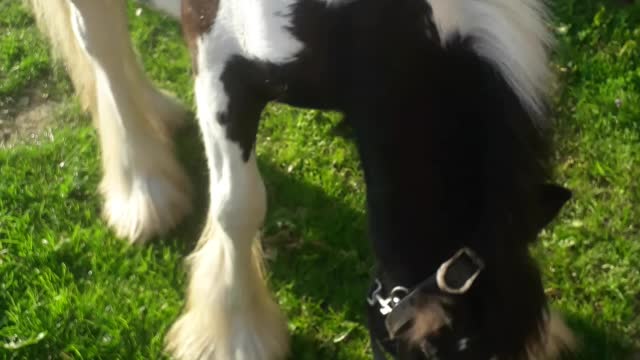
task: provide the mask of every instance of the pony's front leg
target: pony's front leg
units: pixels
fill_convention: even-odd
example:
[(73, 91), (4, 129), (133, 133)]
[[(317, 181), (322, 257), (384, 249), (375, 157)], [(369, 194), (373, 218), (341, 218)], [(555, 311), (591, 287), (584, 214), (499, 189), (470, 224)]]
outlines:
[(217, 44), (216, 49), (201, 43), (198, 54), (198, 74), (195, 81), (199, 123), (204, 140), (210, 174), (210, 208), (207, 224), (196, 249), (189, 257), (190, 276), (186, 308), (167, 336), (167, 349), (175, 358), (183, 360), (205, 359), (216, 360), (272, 360), (284, 358), (288, 350), (288, 338), (285, 321), (271, 295), (263, 278), (260, 247), (256, 236), (266, 214), (266, 191), (257, 166), (253, 147), (261, 111), (266, 103), (257, 81), (260, 71), (248, 60), (230, 55), (233, 44)]

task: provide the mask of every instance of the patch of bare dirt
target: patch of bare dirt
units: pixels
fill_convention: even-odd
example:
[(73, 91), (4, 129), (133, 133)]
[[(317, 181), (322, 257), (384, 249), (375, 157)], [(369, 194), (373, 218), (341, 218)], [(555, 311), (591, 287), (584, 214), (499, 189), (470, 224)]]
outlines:
[(17, 99), (4, 102), (0, 104), (0, 148), (6, 148), (11, 147), (18, 143), (37, 143), (43, 140), (52, 138), (51, 127), (58, 102), (51, 100), (48, 96), (36, 91), (32, 92)]

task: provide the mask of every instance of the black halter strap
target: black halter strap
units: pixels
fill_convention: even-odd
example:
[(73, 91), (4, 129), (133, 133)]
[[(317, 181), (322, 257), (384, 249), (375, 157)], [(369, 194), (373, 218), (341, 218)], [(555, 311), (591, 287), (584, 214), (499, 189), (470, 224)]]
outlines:
[[(383, 317), (387, 335), (384, 339), (377, 338), (372, 332), (371, 344), (374, 354), (374, 360), (385, 360), (385, 350), (393, 354), (396, 347), (393, 343), (395, 338), (407, 329), (407, 325), (415, 318), (418, 302), (422, 295), (463, 295), (467, 293), (484, 268), (484, 263), (480, 257), (469, 248), (462, 248), (448, 260), (441, 264), (437, 272), (418, 284), (411, 290), (398, 285), (389, 291), (386, 297), (382, 296), (384, 290), (381, 282), (376, 278), (375, 285), (368, 297), (367, 302), (377, 315)], [(465, 338), (456, 339), (458, 350), (464, 352), (473, 339)], [(433, 359), (437, 358), (432, 352), (433, 346), (426, 347), (422, 351), (426, 359)]]

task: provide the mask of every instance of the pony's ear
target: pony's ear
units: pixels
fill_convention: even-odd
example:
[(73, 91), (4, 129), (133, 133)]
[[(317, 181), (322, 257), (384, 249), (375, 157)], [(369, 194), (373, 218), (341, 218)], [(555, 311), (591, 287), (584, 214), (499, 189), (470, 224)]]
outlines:
[(540, 211), (536, 220), (537, 229), (542, 229), (548, 225), (558, 214), (563, 206), (572, 198), (572, 192), (568, 189), (558, 185), (550, 184), (540, 185), (539, 193), (540, 195)]

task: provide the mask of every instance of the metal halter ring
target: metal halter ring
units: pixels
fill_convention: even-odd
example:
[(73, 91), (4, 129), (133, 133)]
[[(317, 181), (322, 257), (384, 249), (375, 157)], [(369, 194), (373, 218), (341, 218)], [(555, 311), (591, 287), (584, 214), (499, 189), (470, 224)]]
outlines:
[[(453, 257), (440, 266), (436, 274), (436, 279), (438, 287), (444, 292), (451, 294), (463, 294), (467, 292), (473, 284), (475, 280), (484, 268), (484, 263), (476, 253), (467, 247), (464, 247), (457, 252)], [(453, 288), (448, 285), (445, 279), (447, 272), (454, 262), (463, 256), (465, 254), (477, 268), (475, 272), (469, 277), (461, 287), (457, 288)]]

